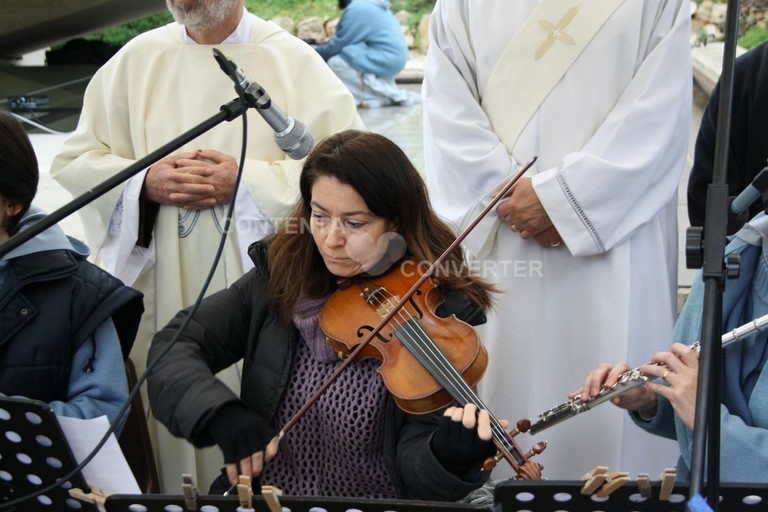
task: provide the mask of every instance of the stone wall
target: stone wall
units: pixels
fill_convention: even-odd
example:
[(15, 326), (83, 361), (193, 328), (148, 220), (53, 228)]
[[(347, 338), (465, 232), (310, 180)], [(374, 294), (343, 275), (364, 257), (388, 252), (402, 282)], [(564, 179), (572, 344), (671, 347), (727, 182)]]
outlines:
[[(719, 41), (723, 39), (728, 3), (724, 0), (701, 0), (701, 3), (691, 2), (692, 43), (698, 45), (705, 44), (709, 41)], [(765, 28), (768, 21), (768, 0), (740, 0), (740, 23), (742, 31), (756, 25)]]
[(691, 1), (691, 24), (693, 43), (699, 43), (711, 40), (719, 40), (723, 38), (723, 31), (727, 8), (727, 4), (716, 2), (712, 0), (704, 0), (699, 4)]
[[(721, 73), (724, 48), (723, 45), (725, 21), (727, 10), (727, 1), (703, 0), (699, 3), (691, 2), (691, 23), (692, 27), (691, 40), (692, 46), (693, 74), (696, 83), (706, 95), (710, 93)], [(741, 30), (754, 25), (765, 27), (768, 22), (768, 0), (740, 0), (740, 20)], [(736, 56), (743, 54), (747, 50), (737, 45)]]

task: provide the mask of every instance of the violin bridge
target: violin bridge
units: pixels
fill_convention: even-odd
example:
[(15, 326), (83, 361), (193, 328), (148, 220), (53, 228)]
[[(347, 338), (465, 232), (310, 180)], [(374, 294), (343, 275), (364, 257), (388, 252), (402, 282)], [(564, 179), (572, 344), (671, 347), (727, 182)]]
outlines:
[(389, 296), (387, 290), (383, 287), (380, 286), (372, 291), (366, 287), (361, 294), (364, 299), (369, 305), (376, 306), (376, 313), (380, 318), (384, 318), (393, 309), (394, 305), (398, 304), (400, 300), (400, 296), (394, 295)]
[(380, 318), (383, 318), (392, 311), (394, 305), (400, 302), (400, 298), (398, 295), (394, 295), (389, 299), (380, 303), (377, 308), (377, 313)]

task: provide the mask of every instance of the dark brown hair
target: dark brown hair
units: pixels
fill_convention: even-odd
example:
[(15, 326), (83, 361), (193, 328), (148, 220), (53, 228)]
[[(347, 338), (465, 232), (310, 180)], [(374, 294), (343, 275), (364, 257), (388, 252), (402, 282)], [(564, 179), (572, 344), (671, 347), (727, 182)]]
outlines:
[[(398, 226), (397, 231), (405, 240), (408, 254), (420, 262), (434, 262), (455, 239), (455, 233), (431, 208), (425, 183), (416, 169), (404, 153), (395, 143), (383, 136), (374, 133), (351, 130), (335, 134), (321, 141), (307, 157), (300, 176), (300, 199), (284, 224), (278, 228), (269, 245), (270, 284), (276, 311), (285, 322), (289, 321), (295, 305), (302, 296), (320, 297), (335, 290), (335, 278), (327, 269), (308, 229), (296, 230), (296, 225), (309, 226), (312, 186), (319, 177), (331, 177), (354, 188), (361, 196), (372, 213), (393, 222)], [(457, 247), (445, 261), (448, 272), (435, 272), (434, 282), (448, 288), (463, 290), (474, 302), (484, 309), (491, 307), (494, 287), (471, 273), (464, 261), (461, 250)], [(287, 224), (295, 228), (287, 230)]]
[(18, 214), (7, 219), (4, 227), (10, 235), (15, 234), (19, 220), (27, 211), (36, 193), (39, 179), (38, 163), (33, 147), (27, 134), (21, 123), (9, 112), (0, 110), (0, 193), (7, 201), (21, 203), (23, 207)]

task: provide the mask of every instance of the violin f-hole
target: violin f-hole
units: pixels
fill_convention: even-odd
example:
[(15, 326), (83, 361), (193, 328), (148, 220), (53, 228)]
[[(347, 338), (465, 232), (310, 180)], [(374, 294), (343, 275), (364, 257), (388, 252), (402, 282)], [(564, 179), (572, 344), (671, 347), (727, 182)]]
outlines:
[[(363, 325), (358, 328), (357, 334), (359, 339), (365, 339), (368, 333), (374, 330), (374, 326), (368, 325)], [(393, 334), (391, 331), (388, 336), (385, 336), (380, 332), (373, 336), (380, 341), (386, 343), (392, 342)]]

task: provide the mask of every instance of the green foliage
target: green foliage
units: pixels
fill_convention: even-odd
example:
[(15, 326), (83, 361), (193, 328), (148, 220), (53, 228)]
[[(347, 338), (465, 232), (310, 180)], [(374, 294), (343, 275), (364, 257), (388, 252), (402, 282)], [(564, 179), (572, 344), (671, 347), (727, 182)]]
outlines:
[(339, 16), (340, 12), (337, 0), (246, 0), (245, 4), (247, 9), (258, 16), (265, 19), (272, 19), (278, 16), (287, 16), (291, 18), (296, 22), (306, 18), (315, 16), (323, 20), (332, 18)]
[(762, 26), (754, 25), (744, 34), (738, 39), (738, 45), (746, 49), (750, 49), (768, 40), (768, 28)]
[[(307, 17), (316, 16), (323, 20), (339, 16), (341, 12), (338, 7), (338, 0), (246, 0), (245, 4), (249, 11), (265, 19), (271, 19), (277, 16), (288, 16), (297, 22)], [(391, 11), (396, 12), (403, 10), (413, 13), (417, 24), (423, 14), (433, 11), (435, 0), (392, 0)]]
[[(301, 20), (310, 17), (317, 17), (323, 20), (334, 18), (340, 15), (338, 0), (245, 0), (246, 9), (264, 19), (272, 19), (278, 16), (288, 16), (297, 23)], [(101, 40), (108, 43), (122, 45), (137, 35), (149, 30), (169, 23), (172, 19), (169, 12), (158, 14), (91, 34), (88, 38)], [(434, 0), (392, 0), (392, 11), (406, 10), (413, 14), (408, 27), (411, 32), (416, 34), (416, 28), (423, 14), (431, 12), (434, 6)]]
[[(737, 41), (738, 45), (744, 48), (749, 49), (754, 47), (768, 40), (768, 31), (763, 15), (768, 13), (768, 0), (739, 0), (739, 35)], [(695, 34), (697, 39), (696, 45), (704, 44), (711, 40), (711, 36), (707, 35), (703, 29), (699, 29)], [(712, 0), (716, 3), (721, 4), (726, 4), (728, 0)], [(725, 22), (720, 25), (721, 30), (725, 30)], [(694, 0), (697, 4), (701, 4), (702, 0)]]
[(391, 9), (393, 12), (397, 12), (401, 10), (407, 11), (413, 14), (413, 19), (415, 19), (416, 26), (424, 14), (431, 13), (434, 8), (435, 0), (392, 0)]
[(86, 39), (97, 39), (112, 44), (122, 45), (126, 43), (135, 36), (152, 29), (166, 24), (172, 21), (172, 17), (168, 11), (159, 14), (147, 17), (110, 28), (90, 35)]
[(412, 14), (407, 27), (409, 32), (414, 35), (414, 43), (417, 48), (423, 47), (418, 29), (418, 27), (423, 16), (432, 12), (435, 2), (434, 0), (392, 0), (391, 8), (394, 13), (404, 9)]

